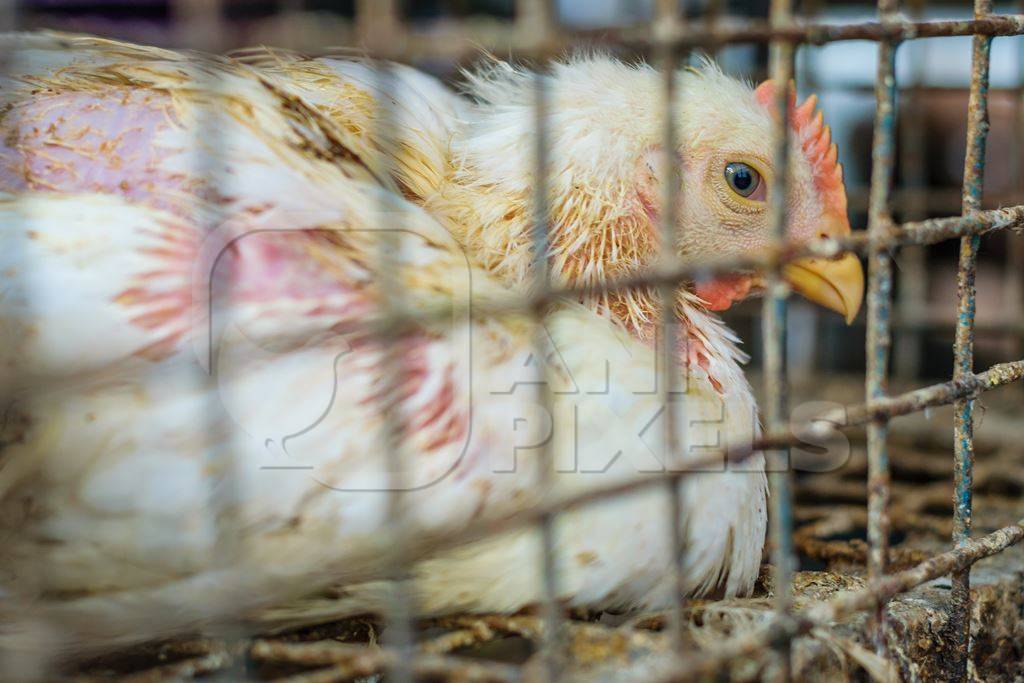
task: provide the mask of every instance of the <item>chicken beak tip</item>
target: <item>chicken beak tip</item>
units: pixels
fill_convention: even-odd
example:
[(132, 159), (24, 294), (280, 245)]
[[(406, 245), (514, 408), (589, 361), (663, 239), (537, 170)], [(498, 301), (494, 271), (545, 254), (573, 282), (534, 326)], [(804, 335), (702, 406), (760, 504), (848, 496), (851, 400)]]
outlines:
[(852, 323), (859, 312), (864, 296), (864, 274), (859, 260), (854, 254), (847, 254), (835, 260), (810, 258), (797, 260), (786, 265), (783, 272), (785, 279), (796, 292), (811, 301), (842, 315), (848, 325)]

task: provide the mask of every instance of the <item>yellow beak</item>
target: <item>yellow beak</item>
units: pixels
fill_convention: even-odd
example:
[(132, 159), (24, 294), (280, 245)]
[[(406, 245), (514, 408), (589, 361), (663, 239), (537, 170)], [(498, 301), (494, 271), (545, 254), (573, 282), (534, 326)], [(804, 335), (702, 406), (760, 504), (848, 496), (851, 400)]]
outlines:
[(854, 320), (861, 306), (864, 293), (864, 274), (859, 260), (854, 254), (847, 254), (835, 260), (812, 258), (800, 259), (787, 264), (783, 270), (783, 277), (793, 290), (811, 301), (843, 315), (848, 325)]

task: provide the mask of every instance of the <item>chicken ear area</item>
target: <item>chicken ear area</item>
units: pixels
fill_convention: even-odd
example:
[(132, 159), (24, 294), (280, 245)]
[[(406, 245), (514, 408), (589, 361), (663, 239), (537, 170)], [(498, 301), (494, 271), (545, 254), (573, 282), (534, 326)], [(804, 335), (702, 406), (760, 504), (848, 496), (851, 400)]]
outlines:
[(660, 229), (661, 204), (663, 200), (663, 195), (661, 178), (664, 174), (663, 168), (664, 164), (662, 146), (653, 146), (644, 152), (638, 164), (636, 188), (636, 197), (643, 212), (651, 223), (651, 228), (657, 233)]

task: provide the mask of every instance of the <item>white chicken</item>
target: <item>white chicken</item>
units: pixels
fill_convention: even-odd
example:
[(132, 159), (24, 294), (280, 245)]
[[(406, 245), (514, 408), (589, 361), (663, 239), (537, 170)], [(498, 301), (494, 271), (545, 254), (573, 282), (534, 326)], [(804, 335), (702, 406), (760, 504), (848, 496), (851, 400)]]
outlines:
[[(383, 406), (397, 405), (408, 489), (400, 494), (413, 534), (461, 527), (535, 503), (644, 476), (757, 435), (757, 415), (734, 336), (713, 313), (757, 289), (757, 274), (742, 273), (680, 289), (678, 308), (686, 391), (664, 407), (658, 401), (654, 296), (646, 291), (553, 305), (545, 318), (552, 413), (537, 406), (533, 327), (522, 316), (467, 313), (529, 284), (531, 75), (500, 63), (469, 80), (474, 102), (460, 100), (420, 73), (399, 70), (398, 153), (380, 166), (369, 72), (363, 63), (292, 58), (254, 65), (79, 37), (36, 35), (5, 38), (13, 56), (3, 88), (0, 205), (6, 248), (0, 257), (3, 386), (9, 399), (0, 464), (0, 565), (6, 605), (22, 619), (54, 625), (47, 648), (76, 654), (189, 631), (227, 618), (282, 625), (381, 610), (388, 597), (388, 473), (381, 432)], [(658, 249), (657, 74), (597, 55), (553, 67), (551, 268), (559, 282), (595, 284), (649, 265)], [(683, 185), (678, 252), (693, 257), (755, 249), (767, 243), (764, 188), (771, 183), (769, 84), (754, 91), (710, 67), (680, 74)], [(560, 514), (556, 522), (558, 595), (567, 605), (658, 609), (671, 600), (668, 499), (660, 486)], [(736, 468), (690, 475), (683, 483), (686, 591), (691, 595), (747, 594), (757, 577), (766, 522), (766, 482), (760, 455)], [(542, 599), (540, 537), (524, 528), (416, 561), (410, 583), (415, 612), (512, 611)], [(794, 240), (848, 232), (841, 175), (812, 103), (793, 113), (797, 134), (790, 205)], [(382, 320), (381, 232), (395, 233), (399, 304), (406, 310), (454, 310), (410, 329), (397, 344), (403, 359), (396, 396), (389, 396), (374, 324)], [(855, 258), (804, 263), (789, 270), (796, 289), (850, 317), (859, 306), (862, 284)], [(681, 453), (666, 453), (659, 427), (667, 407), (681, 426)], [(552, 492), (538, 491), (541, 444), (547, 440), (557, 468)], [(3, 638), (10, 647), (36, 647), (40, 630), (9, 628)], [(316, 591), (333, 583), (345, 589), (324, 599)]]

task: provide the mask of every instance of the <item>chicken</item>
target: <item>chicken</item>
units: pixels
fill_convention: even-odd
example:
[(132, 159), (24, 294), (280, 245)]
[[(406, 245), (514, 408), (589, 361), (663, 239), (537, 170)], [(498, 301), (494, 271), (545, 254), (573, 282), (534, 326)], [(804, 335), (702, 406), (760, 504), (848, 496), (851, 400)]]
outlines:
[[(9, 397), (0, 458), (0, 572), (7, 611), (54, 628), (14, 628), (1, 636), (8, 646), (78, 654), (191, 631), (231, 618), (277, 627), (384, 609), (391, 541), (382, 412), (390, 405), (403, 427), (403, 506), (413, 538), (554, 499), (680, 467), (718, 443), (747, 444), (758, 434), (757, 414), (735, 337), (713, 313), (757, 289), (758, 275), (745, 272), (681, 288), (677, 308), (686, 391), (663, 406), (658, 399), (654, 294), (644, 291), (584, 301), (559, 300), (546, 311), (544, 364), (553, 391), (550, 416), (536, 404), (535, 329), (523, 315), (480, 312), (529, 286), (530, 74), (499, 63), (469, 80), (474, 102), (454, 100), (426, 76), (402, 69), (396, 78), (431, 110), (408, 104), (394, 149), (374, 137), (373, 99), (364, 64), (294, 59), (252, 64), (64, 35), (5, 37), (13, 57), (1, 95), (0, 213), (7, 246), (1, 257), (2, 383)], [(552, 269), (558, 282), (595, 284), (649, 265), (658, 248), (656, 73), (594, 56), (556, 66), (552, 78)], [(678, 252), (688, 257), (756, 249), (768, 242), (763, 189), (774, 177), (767, 148), (771, 83), (753, 91), (709, 66), (680, 74), (684, 181)], [(661, 486), (561, 513), (555, 525), (559, 599), (570, 605), (620, 609), (663, 608), (672, 599), (669, 500)], [(739, 467), (694, 473), (682, 482), (686, 593), (729, 596), (748, 593), (757, 575), (766, 526), (764, 458), (757, 454)], [(538, 531), (525, 528), (417, 559), (409, 583), (415, 612), (513, 611), (543, 596)], [(797, 137), (790, 202), (794, 241), (849, 231), (840, 171), (812, 103), (794, 110)], [(848, 256), (836, 262), (803, 262), (788, 271), (796, 289), (850, 317), (860, 304), (859, 264)], [(393, 388), (382, 369), (391, 354), (372, 333), (385, 321), (380, 254), (387, 249), (396, 263), (398, 305), (409, 311), (452, 311), (415, 325), (393, 344), (401, 361)], [(680, 452), (670, 453), (660, 438), (667, 409), (681, 426)], [(538, 490), (545, 441), (557, 466), (551, 491)]]
[[(658, 252), (658, 207), (662, 190), (657, 180), (663, 126), (660, 106), (635, 107), (635, 101), (658, 104), (663, 81), (653, 68), (590, 54), (556, 65), (546, 82), (554, 100), (548, 120), (552, 144), (553, 274), (563, 285), (599, 285), (611, 278), (635, 273)], [(394, 161), (397, 179), (406, 194), (437, 217), (477, 259), (510, 284), (528, 282), (533, 201), (534, 73), (497, 60), (467, 75), (464, 89), (475, 104), (461, 102), (437, 83), (405, 67), (392, 66), (398, 153)], [(758, 253), (771, 245), (764, 204), (772, 177), (770, 112), (774, 106), (774, 83), (767, 81), (753, 91), (706, 61), (702, 70), (681, 70), (676, 94), (685, 182), (680, 197), (680, 256), (696, 258)], [(837, 149), (813, 95), (797, 108), (791, 91), (793, 140), (790, 171), (794, 180), (788, 196), (791, 241), (797, 245), (819, 237), (840, 237), (850, 233), (843, 176)], [(340, 125), (358, 131), (374, 150), (381, 150), (372, 104), (380, 97), (382, 82), (364, 63), (349, 59), (309, 58), (278, 51), (254, 51), (245, 60), (296, 91)], [(808, 260), (787, 268), (787, 279), (798, 292), (852, 320), (863, 301), (863, 278), (856, 258), (850, 255), (830, 263)], [(712, 279), (680, 293), (682, 309), (697, 294), (697, 307), (720, 312), (759, 288), (762, 279), (755, 274)], [(653, 332), (654, 293), (642, 290), (606, 298), (599, 307), (646, 339)], [(736, 165), (753, 171), (758, 184), (741, 193), (730, 187), (721, 169)], [(624, 110), (633, 114), (626, 122), (618, 114)]]
[[(545, 86), (550, 93), (549, 135), (551, 140), (552, 271), (563, 284), (598, 285), (610, 278), (627, 276), (652, 263), (659, 246), (660, 184), (657, 173), (664, 127), (660, 75), (646, 64), (628, 65), (608, 58), (587, 56), (554, 66)], [(694, 260), (762, 252), (771, 246), (766, 207), (767, 188), (777, 175), (771, 163), (774, 84), (769, 80), (753, 91), (707, 62), (701, 70), (681, 70), (676, 90), (683, 183), (679, 194), (677, 254)], [(428, 208), (494, 272), (510, 283), (528, 278), (532, 187), (533, 73), (499, 62), (470, 76), (468, 91), (479, 104), (474, 116), (453, 136), (451, 161), (445, 180), (427, 202)], [(800, 244), (818, 237), (839, 237), (850, 233), (843, 182), (836, 149), (813, 96), (793, 112), (792, 179), (787, 199), (791, 241)], [(716, 322), (705, 322), (705, 312), (724, 310), (759, 284), (757, 276), (732, 275), (680, 290), (679, 311), (682, 321), (697, 316), (687, 327), (696, 341), (716, 347), (712, 353), (727, 376), (739, 355), (730, 349), (729, 334), (720, 333), (721, 341), (705, 339), (704, 331), (720, 328)], [(851, 254), (836, 262), (805, 261), (788, 273), (792, 286), (808, 297), (851, 318), (859, 308), (864, 287), (858, 260)], [(656, 296), (648, 289), (607, 296), (598, 306), (643, 339), (652, 334)]]

